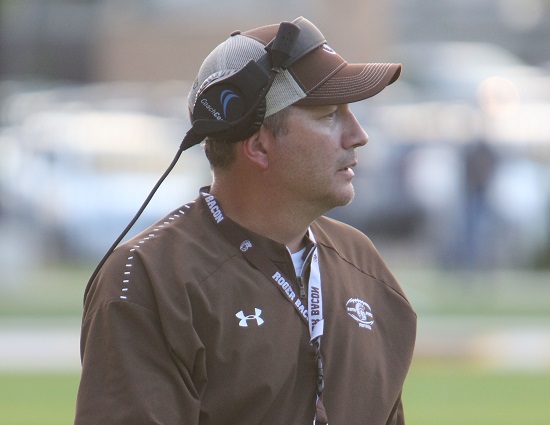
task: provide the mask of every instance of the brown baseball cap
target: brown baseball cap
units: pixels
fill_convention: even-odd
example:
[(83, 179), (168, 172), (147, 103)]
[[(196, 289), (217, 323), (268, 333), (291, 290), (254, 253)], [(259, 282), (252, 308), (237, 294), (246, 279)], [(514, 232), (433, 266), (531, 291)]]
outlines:
[[(305, 54), (277, 75), (266, 97), (266, 116), (272, 115), (290, 105), (335, 105), (355, 102), (372, 97), (397, 80), (401, 72), (401, 64), (385, 63), (373, 63), (351, 64), (346, 61), (329, 46), (320, 31), (307, 19), (300, 17), (292, 22), (311, 34), (318, 40)], [(266, 53), (265, 49), (277, 34), (279, 23), (241, 32), (236, 32), (213, 50), (203, 63), (188, 97), (188, 107), (192, 111), (198, 94), (205, 86), (242, 68), (251, 60), (257, 61)]]

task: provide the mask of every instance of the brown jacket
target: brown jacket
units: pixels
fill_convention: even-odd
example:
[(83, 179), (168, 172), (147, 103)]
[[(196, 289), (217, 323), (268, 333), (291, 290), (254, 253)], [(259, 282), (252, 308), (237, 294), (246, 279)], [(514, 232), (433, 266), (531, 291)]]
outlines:
[[(78, 395), (75, 425), (111, 424), (290, 425), (311, 425), (314, 417), (316, 393), (316, 374), (307, 325), (273, 284), (246, 260), (238, 249), (224, 238), (209, 216), (208, 207), (199, 199), (176, 211), (154, 226), (116, 249), (94, 281), (85, 303), (81, 340), (82, 376)], [(416, 316), (398, 284), (367, 237), (349, 226), (324, 217), (313, 223), (312, 230), (317, 240), (322, 282), (325, 323), (321, 349), (325, 362), (325, 387), (323, 398), (330, 425), (404, 425), (401, 391), (412, 357), (416, 328)], [(246, 230), (252, 242), (260, 245), (287, 277), (296, 278), (287, 248)], [(370, 309), (369, 321), (360, 310)]]

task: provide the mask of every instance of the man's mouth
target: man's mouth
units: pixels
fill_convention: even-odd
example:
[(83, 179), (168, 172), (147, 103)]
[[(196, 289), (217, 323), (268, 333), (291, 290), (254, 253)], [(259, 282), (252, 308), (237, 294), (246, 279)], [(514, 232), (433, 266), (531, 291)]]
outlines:
[(353, 172), (352, 168), (353, 168), (358, 165), (356, 160), (340, 168), (338, 171), (348, 171)]

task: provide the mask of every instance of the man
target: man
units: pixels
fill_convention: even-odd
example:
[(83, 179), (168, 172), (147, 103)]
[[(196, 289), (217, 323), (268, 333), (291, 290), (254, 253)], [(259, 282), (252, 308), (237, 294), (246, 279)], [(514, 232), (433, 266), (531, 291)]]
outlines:
[[(356, 229), (322, 216), (330, 209), (350, 203), (354, 196), (353, 168), (357, 163), (355, 149), (367, 144), (367, 135), (353, 116), (348, 104), (374, 95), (398, 78), (401, 65), (387, 64), (349, 65), (323, 41), (316, 47), (309, 49), (276, 77), (266, 98), (264, 123), (243, 139), (230, 142), (212, 136), (204, 146), (213, 172), (212, 186), (201, 190), (198, 197), (114, 251), (96, 277), (86, 297), (81, 344), (83, 366), (75, 424), (246, 424), (322, 424), (369, 425), (404, 424), (401, 391), (411, 361), (417, 319), (406, 297), (368, 238)], [(211, 114), (220, 115), (222, 110), (200, 98), (203, 90), (218, 79), (244, 67), (249, 60), (260, 61), (279, 27), (275, 25), (235, 34), (215, 49), (204, 62), (189, 96), (189, 111), (196, 116), (197, 104), (205, 104)], [(293, 22), (307, 33), (318, 29), (301, 17)]]

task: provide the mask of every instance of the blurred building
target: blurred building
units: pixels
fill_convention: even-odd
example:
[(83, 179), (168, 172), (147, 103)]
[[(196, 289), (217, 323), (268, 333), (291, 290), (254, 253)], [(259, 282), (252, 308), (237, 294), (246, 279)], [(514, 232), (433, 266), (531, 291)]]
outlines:
[(207, 8), (201, 0), (0, 0), (0, 77), (39, 77), (85, 81), (192, 79), (203, 57), (232, 31), (294, 18), (302, 14), (318, 24), (338, 52), (352, 60), (363, 58), (366, 50), (373, 58), (383, 55), (388, 45), (405, 41), (484, 41), (506, 47), (526, 61), (533, 64), (550, 63), (548, 44), (550, 37), (550, 4), (543, 0), (395, 0), (383, 2), (352, 0), (337, 2), (326, 0), (261, 0), (210, 1)]
[(392, 0), (396, 23), (396, 31), (400, 40), (410, 42), (441, 41), (473, 41), (490, 43), (504, 47), (527, 62), (535, 65), (546, 64), (550, 59), (550, 50), (548, 46), (550, 38), (550, 3), (544, 0)]
[(140, 81), (193, 79), (204, 57), (235, 29), (247, 29), (284, 20), (291, 20), (302, 15), (316, 23), (339, 53), (351, 60), (364, 56), (365, 51), (375, 58), (391, 39), (391, 26), (387, 21), (390, 16), (386, 3), (354, 0), (338, 3), (327, 0), (284, 0), (272, 1), (236, 0), (232, 1), (212, 0), (207, 3), (197, 0), (28, 0), (20, 1), (0, 0), (1, 11), (0, 26), (0, 78), (38, 77), (92, 82), (121, 80)]

